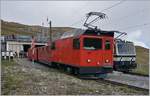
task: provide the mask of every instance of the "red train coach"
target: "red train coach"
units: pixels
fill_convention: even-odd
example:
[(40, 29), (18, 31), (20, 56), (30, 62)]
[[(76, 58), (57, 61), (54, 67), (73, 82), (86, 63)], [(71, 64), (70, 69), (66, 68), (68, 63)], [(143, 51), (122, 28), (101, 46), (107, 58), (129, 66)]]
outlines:
[[(84, 75), (89, 74), (96, 75), (105, 74), (113, 71), (113, 60), (114, 36), (114, 32), (112, 31), (107, 31), (88, 29), (86, 30), (76, 29), (71, 32), (65, 32), (61, 37), (61, 38), (54, 41), (51, 46), (47, 46), (35, 48), (36, 51), (34, 56), (38, 58), (35, 59), (40, 62), (50, 64), (57, 67), (62, 68), (72, 73), (77, 74)], [(28, 51), (29, 53), (32, 51)]]
[(38, 53), (37, 48), (33, 47), (31, 48), (29, 48), (28, 51), (27, 56), (29, 60), (37, 61), (38, 59), (38, 55), (37, 51)]

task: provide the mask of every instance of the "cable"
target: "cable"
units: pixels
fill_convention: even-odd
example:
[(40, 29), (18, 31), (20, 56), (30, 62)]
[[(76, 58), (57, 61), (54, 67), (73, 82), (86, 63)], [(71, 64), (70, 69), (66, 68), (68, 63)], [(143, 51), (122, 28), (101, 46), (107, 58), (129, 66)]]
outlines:
[(109, 7), (102, 10), (100, 11), (102, 12), (110, 9), (119, 5), (125, 1), (126, 0), (123, 0)]
[[(137, 11), (129, 15), (125, 15), (125, 16), (118, 18), (120, 19), (114, 19), (117, 20), (117, 25), (118, 23), (119, 22), (124, 20), (131, 16), (139, 16), (137, 15), (133, 15), (137, 13), (140, 14), (146, 11), (144, 10), (146, 9), (143, 9), (139, 12)], [(110, 22), (102, 25), (101, 26), (109, 25), (113, 23), (114, 22)], [(116, 24), (115, 22), (114, 24)], [(124, 18), (125, 18), (125, 19), (124, 19)]]
[(84, 18), (81, 19), (74, 23), (69, 26), (71, 26), (75, 25), (81, 22), (82, 21), (84, 21)]
[(150, 21), (149, 23), (140, 24), (136, 25), (123, 28), (119, 29), (121, 30), (130, 29), (138, 27), (142, 27), (145, 26), (150, 25)]
[[(101, 12), (108, 10), (119, 5), (125, 1), (126, 0), (124, 0), (120, 1), (120, 2), (113, 5), (100, 11)], [(96, 20), (98, 20), (99, 17), (95, 18), (95, 19), (90, 22), (92, 22)]]
[[(126, 0), (121, 0), (121, 1), (117, 3), (112, 5), (112, 6), (106, 8), (100, 11), (101, 12), (108, 10), (119, 5), (125, 1)], [(79, 21), (80, 23), (82, 19), (70, 25), (72, 26), (79, 23)], [(94, 21), (99, 18), (100, 17), (98, 17), (94, 19)]]
[[(82, 21), (84, 21), (82, 19), (84, 18), (81, 19), (74, 23), (69, 26), (71, 26), (75, 25), (81, 22)], [(74, 13), (76, 13), (76, 14), (81, 12), (78, 11)], [(87, 4), (87, 2), (86, 2), (84, 6), (88, 5)], [(81, 8), (79, 9), (84, 9), (85, 8)], [(81, 11), (82, 10), (80, 10), (80, 11)]]

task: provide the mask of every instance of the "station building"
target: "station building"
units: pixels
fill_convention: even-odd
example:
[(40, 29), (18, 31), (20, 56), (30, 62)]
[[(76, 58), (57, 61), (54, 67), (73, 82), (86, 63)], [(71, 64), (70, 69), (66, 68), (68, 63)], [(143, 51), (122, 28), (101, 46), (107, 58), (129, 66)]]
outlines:
[[(1, 52), (13, 51), (11, 52), (16, 53), (20, 54), (18, 53), (22, 52), (27, 52), (28, 48), (32, 47), (31, 46), (32, 38), (32, 36), (20, 35), (4, 35), (6, 36), (1, 36)], [(46, 38), (39, 38), (41, 39), (37, 38), (35, 40), (35, 46), (42, 46), (46, 45), (46, 40), (47, 42)]]

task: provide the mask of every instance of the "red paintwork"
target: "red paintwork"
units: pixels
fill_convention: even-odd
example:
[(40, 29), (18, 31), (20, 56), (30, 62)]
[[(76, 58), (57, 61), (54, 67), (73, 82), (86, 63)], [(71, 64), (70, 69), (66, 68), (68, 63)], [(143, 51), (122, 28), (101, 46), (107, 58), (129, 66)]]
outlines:
[(28, 51), (28, 57), (27, 55), (28, 59), (33, 60), (38, 60), (37, 55), (37, 48), (29, 48)]
[[(113, 38), (111, 37), (104, 36), (100, 37), (96, 36), (95, 37), (93, 36), (85, 36), (88, 37), (94, 38), (92, 37), (97, 38), (101, 38), (102, 40), (102, 50), (93, 50), (95, 51), (91, 50), (87, 50), (83, 49), (81, 51), (81, 59), (80, 63), (82, 63), (79, 65), (84, 66), (88, 66), (86, 65), (91, 66), (102, 66), (100, 67), (105, 66), (112, 66), (113, 64)], [(105, 46), (104, 44), (105, 40), (110, 40), (111, 42), (111, 49), (109, 50), (105, 50)], [(91, 62), (89, 63), (87, 63), (87, 59), (91, 59)], [(109, 60), (109, 62), (107, 63), (104, 61)], [(81, 46), (83, 46), (82, 44)]]
[[(110, 36), (97, 36), (81, 35), (81, 36), (77, 38), (80, 38), (80, 42), (84, 42), (83, 41), (84, 36), (85, 37), (92, 38), (101, 38), (102, 40), (102, 50), (89, 50), (83, 49), (83, 43), (81, 43), (81, 45), (79, 50), (75, 49), (73, 49), (73, 37), (68, 38), (64, 39), (59, 39), (55, 41), (56, 49), (54, 50), (52, 50), (48, 47), (50, 46), (46, 46), (30, 49), (29, 48), (28, 55), (29, 55), (28, 58), (32, 58), (32, 59), (41, 61), (42, 62), (55, 62), (63, 64), (65, 64), (78, 67), (98, 67), (109, 66), (113, 66), (113, 52), (114, 44), (113, 42), (114, 38)], [(110, 40), (111, 44), (111, 49), (109, 50), (105, 50), (104, 47), (105, 47), (104, 43), (106, 40)], [(89, 59), (92, 61), (88, 63), (87, 60), (87, 59)], [(32, 53), (34, 49), (36, 50), (33, 55)], [(38, 50), (38, 55), (37, 53)], [(107, 63), (105, 62), (108, 61)]]
[[(44, 62), (51, 62), (50, 53), (50, 51), (49, 46), (42, 46), (44, 47), (40, 47), (36, 48), (38, 52), (38, 56), (37, 57), (39, 61)], [(37, 55), (37, 54), (36, 53), (36, 55)]]

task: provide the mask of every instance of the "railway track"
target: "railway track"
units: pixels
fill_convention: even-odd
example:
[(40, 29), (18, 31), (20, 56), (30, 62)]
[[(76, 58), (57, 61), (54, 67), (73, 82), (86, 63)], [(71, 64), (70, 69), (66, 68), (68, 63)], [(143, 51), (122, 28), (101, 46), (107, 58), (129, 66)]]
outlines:
[[(98, 82), (108, 84), (112, 84), (122, 86), (126, 86), (130, 88), (133, 88), (139, 90), (149, 91), (149, 77), (142, 76), (130, 75), (130, 78), (129, 75), (130, 74), (122, 74), (114, 77), (113, 75), (115, 74), (110, 74), (106, 77), (108, 78), (101, 79), (96, 77), (90, 77), (92, 78), (88, 77), (82, 77), (84, 78), (80, 77), (82, 78), (78, 77), (81, 79), (83, 79), (90, 80), (88, 79), (92, 80), (96, 80), (96, 82)], [(124, 76), (124, 75), (128, 75), (128, 76)]]
[(128, 72), (130, 73), (123, 73), (126, 74), (136, 75), (140, 76), (149, 77), (149, 75), (146, 75), (138, 73)]
[(81, 77), (81, 79), (85, 79), (90, 80), (88, 79), (95, 80), (96, 80), (96, 82), (104, 83), (107, 84), (111, 84), (123, 86), (128, 86), (126, 87), (133, 88), (139, 90), (149, 91), (149, 77), (147, 76), (142, 76), (135, 74), (125, 74), (121, 72), (114, 71), (113, 73), (108, 74), (107, 78), (101, 79), (97, 77)]
[(134, 88), (143, 90), (147, 90), (148, 92), (149, 88), (149, 77), (134, 75), (121, 73), (119, 72), (115, 72), (111, 74), (108, 74), (108, 77), (104, 79), (100, 79), (100, 81), (103, 80), (101, 81), (106, 81), (108, 83), (117, 84), (118, 85), (122, 85)]
[(108, 84), (113, 84), (121, 86), (126, 86), (130, 88), (133, 88), (138, 90), (149, 91), (149, 89), (147, 89), (135, 86), (121, 83), (119, 82), (109, 80), (103, 79), (99, 79), (101, 80), (96, 80), (96, 82), (98, 82)]
[(97, 77), (79, 77), (77, 78), (88, 80), (95, 80), (97, 82), (108, 84), (112, 84), (122, 86), (126, 86), (130, 88), (133, 88), (138, 90), (149, 91), (149, 77), (145, 76), (141, 76), (133, 74), (125, 74), (121, 72), (118, 72), (114, 71), (113, 73), (107, 74), (109, 75), (105, 78), (101, 79)]
[[(117, 72), (115, 71), (112, 73), (108, 74), (107, 78), (103, 79), (94, 78), (90, 78), (92, 80), (96, 80), (96, 82), (99, 82), (109, 84), (113, 84), (117, 85), (126, 86), (131, 88), (135, 88), (136, 89), (149, 91), (149, 77), (134, 75), (136, 74), (132, 75), (134, 74), (125, 74), (121, 72)], [(89, 78), (84, 77), (86, 78), (80, 78), (83, 79), (88, 79), (89, 81)], [(20, 59), (19, 62), (22, 62)], [(69, 73), (68, 75), (70, 75)]]

